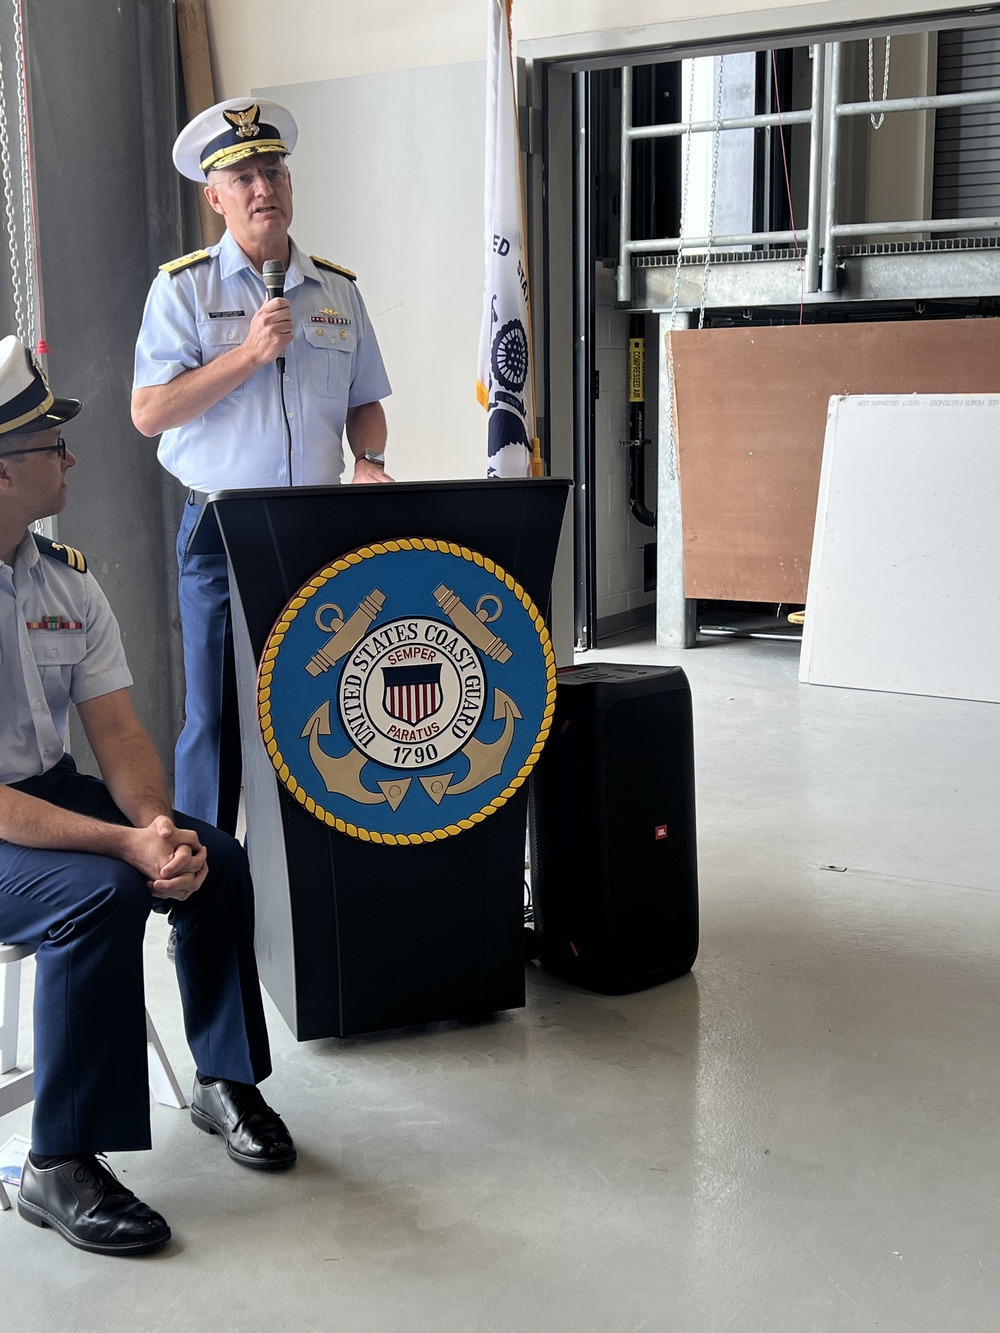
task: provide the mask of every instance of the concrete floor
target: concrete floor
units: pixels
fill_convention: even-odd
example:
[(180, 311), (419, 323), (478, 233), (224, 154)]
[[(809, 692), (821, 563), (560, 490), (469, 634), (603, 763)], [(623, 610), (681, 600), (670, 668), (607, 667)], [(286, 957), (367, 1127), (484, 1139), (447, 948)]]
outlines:
[[(1000, 1329), (998, 1144), (1000, 895), (996, 883), (1000, 707), (798, 685), (794, 644), (715, 641), (678, 655), (626, 644), (597, 656), (682, 663), (695, 695), (703, 941), (694, 975), (644, 993), (612, 999), (578, 991), (531, 969), (527, 1007), (478, 1026), (456, 1025), (297, 1046), (274, 1015), (275, 1072), (265, 1089), (297, 1134), (301, 1165), (283, 1178), (264, 1179), (228, 1163), (218, 1141), (195, 1132), (184, 1113), (153, 1107), (155, 1151), (116, 1159), (125, 1181), (169, 1217), (176, 1239), (160, 1257), (127, 1261), (87, 1257), (9, 1214), (0, 1214), (3, 1327), (21, 1331), (150, 1329), (347, 1330), (369, 1333), (616, 1333), (620, 1330), (932, 1333)], [(148, 931), (149, 1004), (184, 1082), (191, 1074), (160, 919)], [(0, 1140), (29, 1127), (27, 1110), (0, 1123)]]

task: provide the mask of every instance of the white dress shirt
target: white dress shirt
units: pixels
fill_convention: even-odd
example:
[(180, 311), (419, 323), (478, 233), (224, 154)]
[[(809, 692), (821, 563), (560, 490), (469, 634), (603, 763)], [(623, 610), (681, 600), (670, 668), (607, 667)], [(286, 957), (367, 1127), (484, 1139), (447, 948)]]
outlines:
[[(286, 350), (284, 382), (279, 386), (276, 364), (262, 367), (201, 417), (163, 433), (157, 453), (161, 464), (186, 486), (197, 491), (337, 483), (344, 468), (343, 433), (348, 408), (379, 400), (391, 393), (375, 335), (355, 282), (317, 264), (293, 244), (283, 292), (291, 306), (294, 337)], [(205, 365), (244, 341), (253, 315), (267, 297), (262, 277), (227, 231), (219, 244), (208, 249), (210, 257), (171, 274), (161, 271), (151, 286), (136, 347), (134, 388), (166, 384), (186, 371)], [(292, 476), (288, 476), (280, 387), (284, 394), (292, 442)]]
[(82, 573), (56, 559), (40, 554), (31, 533), (27, 533), (18, 548), (13, 567), (0, 560), (0, 783), (9, 784), (49, 771), (65, 754), (69, 702), (80, 703), (133, 684), (123, 650), (119, 628), (103, 591), (89, 572)]

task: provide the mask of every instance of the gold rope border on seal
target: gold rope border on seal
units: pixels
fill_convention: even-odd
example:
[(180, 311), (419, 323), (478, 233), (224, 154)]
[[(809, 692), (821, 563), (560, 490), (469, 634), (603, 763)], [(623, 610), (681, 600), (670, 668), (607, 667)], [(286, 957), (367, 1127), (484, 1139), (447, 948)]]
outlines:
[[(556, 697), (556, 663), (549, 633), (543, 618), (527, 592), (498, 563), (464, 546), (432, 539), (412, 538), (373, 543), (332, 562), (306, 583), (290, 601), (267, 639), (260, 663), (257, 690), (259, 724), (265, 747), (281, 782), (308, 812), (338, 831), (365, 841), (392, 846), (427, 844), (467, 831), (504, 806), (526, 779), (540, 755), (551, 726)], [(289, 626), (308, 601), (335, 576), (373, 556), (411, 550), (434, 551), (462, 558), (496, 576), (518, 599), (531, 618), (543, 652), (547, 681), (546, 702), (539, 731), (526, 760), (508, 786), (484, 807), (454, 824), (416, 834), (381, 834), (344, 821), (309, 797), (290, 771), (278, 747), (271, 720), (270, 701), (274, 663)]]

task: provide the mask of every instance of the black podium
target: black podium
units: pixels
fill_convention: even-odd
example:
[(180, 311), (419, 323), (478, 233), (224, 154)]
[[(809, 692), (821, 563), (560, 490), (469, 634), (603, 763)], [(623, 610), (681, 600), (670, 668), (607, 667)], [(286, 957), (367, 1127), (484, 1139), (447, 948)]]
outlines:
[(370, 543), (417, 536), (466, 546), (495, 561), (519, 582), (539, 608), (546, 609), (569, 482), (558, 478), (345, 486), (220, 492), (211, 496), (191, 547), (201, 554), (224, 548), (229, 562), (243, 759), (248, 848), (256, 886), (258, 963), (263, 984), (298, 1040), (353, 1034), (491, 1012), (524, 1005), (523, 876), (527, 795), (523, 786), (496, 814), (466, 831), (425, 845), (385, 846), (341, 834), (307, 812), (280, 783), (260, 736), (255, 675), (267, 638), (290, 598), (325, 564)]

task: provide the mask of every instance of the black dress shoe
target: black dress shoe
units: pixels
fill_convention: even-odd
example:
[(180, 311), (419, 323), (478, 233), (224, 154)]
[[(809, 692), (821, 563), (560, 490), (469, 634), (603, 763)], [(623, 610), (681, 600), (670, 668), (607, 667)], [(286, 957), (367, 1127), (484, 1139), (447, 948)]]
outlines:
[(191, 1117), (194, 1124), (205, 1132), (222, 1135), (229, 1156), (243, 1165), (257, 1169), (280, 1169), (293, 1165), (297, 1155), (291, 1136), (278, 1114), (268, 1107), (257, 1086), (219, 1079), (207, 1086), (196, 1079), (191, 1100)]
[(17, 1203), (21, 1217), (36, 1226), (54, 1229), (73, 1246), (94, 1253), (125, 1256), (145, 1254), (162, 1247), (172, 1236), (165, 1219), (141, 1201), (117, 1179), (107, 1165), (94, 1156), (88, 1154), (48, 1168), (35, 1167), (28, 1159), (24, 1164)]

